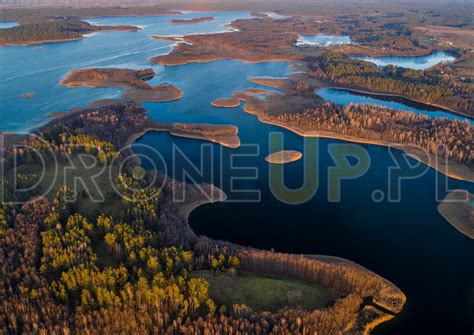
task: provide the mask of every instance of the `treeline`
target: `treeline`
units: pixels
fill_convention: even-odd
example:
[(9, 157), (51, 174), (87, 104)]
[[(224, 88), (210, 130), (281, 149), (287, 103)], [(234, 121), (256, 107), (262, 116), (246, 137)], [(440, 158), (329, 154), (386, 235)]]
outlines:
[(413, 145), (426, 150), (431, 153), (440, 155), (474, 168), (474, 156), (473, 152), (474, 136), (474, 129), (469, 123), (455, 119), (433, 118), (423, 115), (405, 111), (398, 111), (388, 108), (374, 105), (352, 104), (342, 107), (329, 104), (325, 104), (315, 109), (307, 109), (298, 113), (287, 113), (276, 116), (277, 120), (291, 126), (295, 126), (307, 130), (324, 131), (366, 139), (381, 140), (401, 144)]
[(142, 15), (164, 15), (172, 13), (174, 11), (154, 6), (150, 6), (144, 7), (140, 6), (136, 7), (127, 7), (127, 8), (118, 6), (108, 7), (86, 7), (82, 8), (70, 7), (40, 7), (30, 8), (26, 7), (10, 8), (4, 8), (0, 9), (0, 20), (5, 21), (17, 21), (23, 24), (38, 23), (69, 18), (86, 18), (107, 16)]
[(22, 25), (10, 28), (0, 29), (0, 44), (18, 44), (31, 42), (56, 41), (82, 38), (83, 35), (89, 33), (106, 30), (137, 30), (137, 27), (125, 26), (95, 26), (83, 21), (74, 18), (72, 19), (68, 19), (53, 21), (29, 24)]
[(234, 126), (219, 125), (205, 124), (191, 124), (177, 123), (173, 123), (170, 128), (170, 132), (174, 133), (183, 134), (197, 135), (216, 136), (235, 136), (238, 132), (238, 128)]
[(348, 58), (338, 53), (326, 53), (320, 58), (314, 58), (308, 59), (308, 65), (310, 69), (309, 75), (323, 80), (331, 84), (345, 87), (382, 93), (396, 94), (420, 101), (439, 104), (468, 115), (474, 116), (474, 97), (470, 88), (463, 84), (458, 83), (454, 79), (435, 71), (422, 71), (402, 68), (389, 65), (381, 69), (367, 62)]
[[(231, 334), (305, 334), (309, 333), (332, 334), (349, 330), (354, 333), (363, 332), (368, 321), (387, 313), (366, 307), (368, 300), (398, 314), (406, 299), (400, 290), (380, 277), (356, 265), (333, 260), (313, 259), (248, 249), (195, 236), (186, 221), (190, 208), (207, 201), (196, 187), (168, 179), (161, 188), (162, 175), (154, 178), (154, 172), (145, 172), (144, 178), (133, 178), (133, 164), (116, 177), (116, 184), (119, 197), (113, 197), (115, 212), (111, 215), (100, 214), (87, 216), (81, 213), (73, 190), (66, 186), (60, 188), (52, 200), (33, 196), (24, 206), (2, 206), (0, 212), (0, 259), (2, 280), (0, 284), (0, 332), (7, 334), (28, 333), (106, 334), (127, 333), (194, 334), (220, 333)], [(286, 308), (274, 313), (252, 310), (246, 305), (216, 306), (209, 294), (209, 282), (189, 276), (190, 271), (210, 268), (214, 273), (235, 273), (242, 270), (317, 282), (334, 290), (341, 298), (329, 309), (310, 311)], [(52, 150), (52, 155), (62, 155), (68, 138), (85, 144), (95, 142), (106, 148), (121, 148), (127, 135), (123, 130), (128, 122), (132, 129), (146, 123), (145, 111), (137, 104), (118, 104), (75, 113), (53, 122), (37, 131), (45, 140), (26, 139), (39, 150)], [(185, 190), (186, 202), (176, 203), (173, 196)], [(203, 190), (212, 191), (212, 185), (204, 185)], [(223, 198), (219, 192), (215, 199)], [(32, 164), (25, 159), (24, 165)]]

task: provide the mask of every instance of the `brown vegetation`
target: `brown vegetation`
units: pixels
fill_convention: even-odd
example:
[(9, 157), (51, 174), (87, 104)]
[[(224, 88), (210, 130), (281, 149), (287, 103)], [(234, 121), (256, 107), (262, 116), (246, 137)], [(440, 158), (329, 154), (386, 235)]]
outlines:
[(178, 88), (172, 85), (151, 86), (147, 81), (153, 78), (155, 74), (151, 68), (143, 70), (115, 69), (113, 68), (91, 68), (91, 69), (72, 70), (60, 83), (69, 87), (87, 86), (96, 87), (122, 87), (125, 91), (123, 97), (132, 99), (138, 102), (162, 102), (178, 100), (182, 97), (183, 92)]
[(228, 108), (234, 108), (240, 106), (240, 101), (234, 98), (221, 98), (211, 102), (211, 105), (215, 107)]
[(284, 150), (276, 152), (275, 152), (266, 156), (265, 160), (270, 163), (275, 164), (284, 164), (296, 161), (302, 158), (302, 154), (300, 152), (293, 150)]
[(238, 136), (238, 128), (234, 126), (206, 124), (194, 124), (174, 123), (171, 125), (170, 132), (172, 135), (192, 138), (209, 140), (209, 141), (218, 143), (230, 148), (238, 148), (240, 145), (240, 139)]
[[(338, 138), (349, 141), (397, 147), (405, 151), (412, 157), (453, 178), (470, 181), (474, 181), (474, 158), (472, 148), (474, 142), (472, 127), (468, 122), (463, 122), (456, 119), (434, 118), (406, 111), (399, 111), (379, 106), (354, 104), (343, 107), (326, 102), (313, 95), (301, 95), (288, 83), (284, 86), (285, 94), (266, 93), (266, 100), (243, 92), (234, 93), (235, 98), (247, 102), (243, 109), (249, 113), (257, 115), (260, 121), (289, 129), (303, 136)], [(443, 160), (447, 158), (447, 166)], [(442, 158), (436, 160), (436, 155)]]
[(438, 206), (438, 211), (453, 227), (466, 236), (474, 240), (474, 195), (464, 190), (454, 190), (448, 194)]
[(31, 24), (22, 25), (10, 28), (2, 29), (0, 31), (0, 46), (36, 44), (50, 42), (57, 42), (82, 39), (84, 34), (95, 32), (114, 30), (123, 31), (135, 31), (141, 29), (133, 26), (96, 26), (80, 20), (72, 18), (61, 20)]

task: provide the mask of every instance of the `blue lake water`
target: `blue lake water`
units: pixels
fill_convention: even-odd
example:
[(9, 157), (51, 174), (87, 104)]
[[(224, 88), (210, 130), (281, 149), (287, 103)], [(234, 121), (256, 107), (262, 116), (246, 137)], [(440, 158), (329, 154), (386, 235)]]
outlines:
[(10, 28), (13, 27), (18, 26), (18, 23), (14, 21), (0, 21), (0, 29)]
[[(66, 111), (73, 107), (84, 107), (93, 100), (118, 97), (121, 93), (119, 89), (69, 88), (61, 86), (59, 82), (70, 70), (89, 67), (106, 67), (137, 68), (152, 67), (158, 73), (164, 70), (162, 66), (155, 66), (147, 60), (151, 57), (169, 52), (174, 42), (150, 40), (150, 35), (178, 35), (226, 31), (224, 25), (237, 18), (249, 18), (250, 14), (246, 12), (204, 13), (195, 13), (191, 12), (184, 15), (143, 17), (99, 18), (86, 20), (94, 24), (113, 25), (134, 25), (141, 26), (143, 30), (135, 32), (107, 32), (92, 34), (80, 41), (0, 48), (0, 103), (2, 107), (0, 111), (0, 130), (25, 132), (49, 121), (48, 113), (52, 111)], [(200, 17), (204, 15), (216, 16), (215, 20), (194, 25), (175, 25), (168, 22), (174, 18), (189, 18)], [(31, 99), (21, 98), (21, 94), (35, 92), (35, 97)], [(158, 75), (156, 80), (160, 80)]]
[(0, 21), (0, 29), (10, 28), (18, 26), (18, 22), (12, 21)]
[[(68, 89), (59, 85), (59, 81), (69, 70), (87, 67), (153, 68), (158, 75), (151, 80), (153, 84), (168, 83), (176, 85), (184, 91), (184, 97), (176, 102), (144, 104), (153, 119), (164, 122), (187, 122), (238, 125), (242, 146), (233, 150), (203, 141), (174, 137), (164, 133), (149, 133), (134, 144), (134, 152), (152, 155), (150, 147), (158, 151), (164, 162), (157, 155), (154, 160), (159, 168), (178, 179), (188, 164), (208, 164), (205, 175), (193, 174), (195, 180), (212, 182), (226, 191), (231, 200), (251, 199), (258, 194), (259, 201), (247, 203), (229, 201), (200, 207), (191, 214), (190, 223), (197, 233), (246, 245), (295, 253), (326, 254), (348, 258), (372, 270), (398, 285), (408, 295), (408, 305), (402, 316), (376, 329), (376, 333), (391, 334), (426, 333), (467, 333), (473, 330), (474, 272), (474, 243), (451, 227), (436, 211), (437, 199), (443, 198), (447, 191), (444, 187), (466, 189), (474, 192), (473, 184), (445, 178), (430, 168), (420, 177), (401, 181), (400, 201), (396, 201), (397, 180), (388, 180), (390, 167), (391, 176), (408, 177), (413, 175), (407, 164), (417, 165), (416, 161), (407, 157), (400, 151), (372, 145), (355, 145), (334, 139), (305, 140), (292, 132), (258, 122), (255, 116), (244, 113), (242, 108), (222, 109), (209, 106), (214, 99), (231, 96), (232, 92), (248, 88), (262, 88), (246, 79), (255, 76), (284, 76), (291, 72), (285, 62), (250, 64), (230, 60), (165, 67), (148, 63), (150, 57), (169, 52), (172, 42), (150, 40), (149, 35), (177, 35), (223, 31), (224, 25), (234, 19), (250, 17), (248, 12), (202, 13), (190, 12), (178, 17), (191, 18), (212, 15), (216, 20), (195, 25), (171, 25), (168, 21), (178, 16), (154, 17), (123, 17), (90, 19), (90, 23), (114, 25), (126, 24), (142, 26), (143, 30), (136, 32), (111, 32), (95, 34), (81, 41), (21, 47), (0, 48), (0, 130), (28, 130), (48, 120), (47, 113), (51, 111), (65, 111), (74, 106), (84, 106), (93, 100), (119, 96), (120, 90), (85, 88)], [(285, 205), (276, 198), (269, 185), (270, 166), (264, 161), (265, 156), (277, 148), (270, 148), (269, 134), (277, 132), (284, 137), (284, 149), (295, 149), (304, 153), (303, 159), (283, 167), (286, 186), (294, 188), (301, 186), (305, 177), (317, 175), (318, 189), (301, 205)], [(342, 182), (340, 202), (328, 202), (328, 173), (335, 164), (329, 152), (336, 145), (349, 154), (361, 149), (370, 158), (370, 165), (363, 176)], [(173, 146), (177, 146), (188, 159), (173, 160)], [(25, 92), (37, 92), (33, 99), (23, 99), (19, 96)], [(304, 167), (310, 159), (316, 160), (317, 169)], [(256, 170), (259, 176), (251, 177)]]
[(388, 56), (374, 57), (354, 55), (350, 57), (370, 62), (380, 67), (391, 65), (418, 70), (423, 70), (431, 67), (438, 64), (442, 63), (446, 63), (454, 61), (456, 57), (452, 54), (440, 51), (436, 51), (424, 56)]
[(419, 114), (423, 114), (432, 117), (441, 117), (449, 119), (458, 119), (464, 121), (468, 121), (472, 124), (474, 124), (473, 120), (444, 111), (439, 108), (416, 102), (411, 101), (408, 99), (396, 97), (391, 97), (358, 93), (349, 90), (329, 88), (317, 90), (316, 94), (324, 99), (337, 104), (344, 105), (352, 103), (371, 104), (388, 107), (396, 110), (409, 111)]
[(349, 36), (343, 36), (323, 34), (318, 34), (316, 35), (300, 35), (296, 44), (298, 46), (304, 47), (321, 46), (343, 45), (344, 44), (352, 44), (354, 43)]

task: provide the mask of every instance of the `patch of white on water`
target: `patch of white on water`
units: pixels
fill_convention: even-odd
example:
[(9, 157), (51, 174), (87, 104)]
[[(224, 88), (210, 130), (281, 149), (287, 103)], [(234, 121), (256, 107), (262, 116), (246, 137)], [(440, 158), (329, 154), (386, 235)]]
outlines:
[(438, 51), (427, 55), (421, 56), (385, 56), (377, 57), (361, 56), (355, 55), (351, 57), (355, 59), (359, 59), (370, 62), (380, 67), (384, 67), (390, 65), (417, 70), (424, 70), (439, 64), (452, 62), (457, 58), (453, 55), (442, 51)]
[(354, 43), (349, 36), (343, 36), (324, 34), (319, 34), (315, 35), (300, 35), (296, 44), (297, 46), (302, 47), (330, 46), (337, 45), (354, 44)]

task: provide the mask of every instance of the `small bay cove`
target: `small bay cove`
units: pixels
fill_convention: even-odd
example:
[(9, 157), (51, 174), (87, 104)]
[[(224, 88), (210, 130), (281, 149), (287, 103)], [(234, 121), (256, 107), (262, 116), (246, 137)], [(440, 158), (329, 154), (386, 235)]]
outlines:
[[(191, 225), (197, 233), (250, 246), (294, 253), (323, 254), (344, 257), (360, 264), (393, 282), (408, 295), (408, 305), (402, 316), (376, 329), (375, 333), (390, 334), (433, 332), (452, 332), (464, 333), (472, 330), (473, 322), (468, 313), (468, 293), (474, 289), (473, 244), (449, 225), (437, 212), (436, 193), (441, 200), (448, 191), (437, 191), (436, 184), (446, 179), (430, 168), (422, 177), (402, 182), (401, 202), (373, 201), (373, 193), (380, 191), (388, 198), (388, 169), (407, 157), (402, 152), (372, 145), (361, 145), (369, 154), (371, 165), (364, 177), (342, 182), (341, 202), (328, 203), (328, 169), (335, 165), (328, 152), (331, 145), (348, 143), (334, 139), (307, 140), (287, 130), (258, 122), (255, 116), (245, 113), (242, 108), (220, 109), (209, 104), (216, 99), (232, 96), (232, 92), (250, 88), (261, 89), (260, 85), (248, 81), (252, 77), (281, 77), (290, 73), (290, 63), (276, 62), (253, 64), (227, 60), (168, 67), (149, 64), (148, 58), (170, 51), (173, 41), (151, 41), (150, 35), (181, 35), (225, 30), (224, 24), (234, 19), (249, 17), (249, 13), (237, 13), (189, 13), (183, 16), (189, 19), (203, 15), (215, 16), (216, 20), (193, 26), (172, 26), (167, 22), (175, 16), (103, 18), (89, 20), (98, 24), (129, 24), (143, 27), (143, 31), (99, 33), (82, 41), (42, 45), (39, 50), (32, 47), (12, 47), (0, 49), (0, 87), (2, 99), (1, 130), (28, 130), (48, 120), (47, 113), (53, 111), (65, 111), (74, 106), (84, 106), (93, 100), (118, 97), (122, 90), (85, 88), (69, 89), (58, 84), (68, 71), (88, 67), (152, 68), (158, 74), (150, 82), (153, 86), (165, 83), (175, 85), (185, 92), (183, 98), (174, 102), (143, 104), (152, 119), (161, 122), (227, 124), (237, 126), (242, 144), (238, 149), (230, 149), (198, 140), (176, 137), (164, 132), (150, 132), (136, 141), (134, 152), (145, 153), (141, 144), (148, 144), (163, 156), (167, 172), (178, 180), (182, 169), (190, 162), (181, 161), (171, 167), (174, 144), (198, 167), (203, 159), (200, 146), (205, 143), (214, 154), (214, 172), (196, 180), (212, 182), (227, 192), (231, 200), (239, 200), (232, 190), (257, 189), (260, 193), (261, 201), (253, 203), (222, 202), (197, 208), (190, 216)], [(269, 165), (264, 159), (271, 151), (268, 134), (281, 131), (285, 140), (284, 149), (302, 152), (304, 158), (283, 167), (287, 187), (297, 188), (302, 184), (305, 173), (316, 175), (320, 185), (312, 198), (300, 205), (286, 205), (276, 199), (269, 186)], [(229, 162), (231, 154), (242, 154), (236, 160), (236, 165), (258, 168), (258, 178), (232, 181), (229, 174), (218, 175), (222, 162)], [(305, 171), (305, 161), (315, 156), (305, 151), (307, 141), (318, 141), (318, 171)], [(474, 192), (473, 184), (449, 179), (449, 187), (466, 189)], [(34, 98), (25, 100), (19, 96), (25, 92), (38, 92)], [(240, 170), (233, 174), (248, 178), (248, 171)], [(252, 155), (252, 144), (259, 144), (259, 152)], [(442, 319), (444, 327), (432, 321)], [(416, 165), (417, 161), (407, 158), (411, 164)]]
[(456, 58), (455, 56), (447, 52), (441, 51), (437, 51), (426, 55), (418, 56), (382, 56), (376, 57), (353, 55), (352, 58), (367, 61), (372, 63), (380, 67), (384, 67), (390, 65), (417, 70), (424, 70), (434, 66), (441, 63), (453, 62)]

